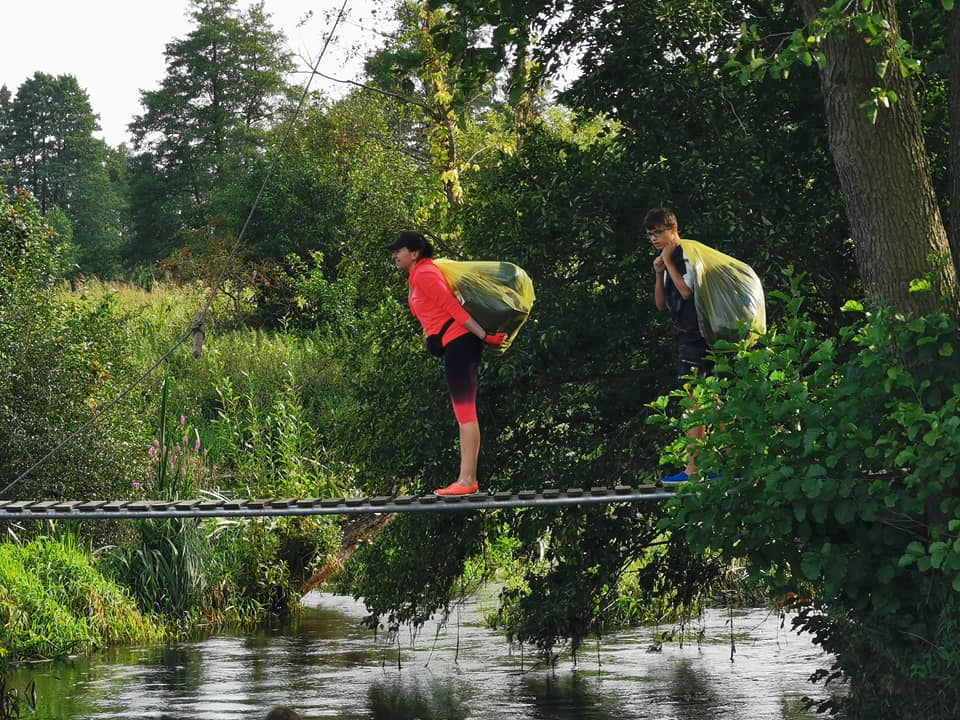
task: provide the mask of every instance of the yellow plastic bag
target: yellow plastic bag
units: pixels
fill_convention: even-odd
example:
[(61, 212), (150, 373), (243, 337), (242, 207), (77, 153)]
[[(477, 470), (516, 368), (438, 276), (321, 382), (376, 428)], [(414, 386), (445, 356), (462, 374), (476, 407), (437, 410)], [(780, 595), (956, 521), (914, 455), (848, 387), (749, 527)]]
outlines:
[(692, 267), (693, 277), (693, 292), (701, 333), (709, 345), (714, 345), (717, 340), (738, 341), (740, 337), (740, 326), (746, 324), (752, 328), (751, 338), (766, 331), (765, 301), (762, 285), (754, 270), (746, 263), (696, 241), (683, 239), (678, 242)]
[(511, 263), (494, 261), (457, 261), (446, 259), (435, 259), (435, 263), (447, 280), (454, 293), (471, 316), (489, 333), (504, 332), (508, 337), (498, 349), (502, 353), (510, 346), (529, 316), (535, 299), (532, 281), (523, 269)]

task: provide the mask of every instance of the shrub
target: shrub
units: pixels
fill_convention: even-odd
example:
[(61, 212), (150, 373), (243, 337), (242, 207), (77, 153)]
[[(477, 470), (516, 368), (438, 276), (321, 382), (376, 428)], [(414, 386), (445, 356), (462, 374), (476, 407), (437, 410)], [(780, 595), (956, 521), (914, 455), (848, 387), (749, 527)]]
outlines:
[[(960, 476), (956, 473), (960, 457), (960, 357), (956, 324), (948, 316), (904, 317), (885, 309), (862, 314), (860, 305), (848, 305), (858, 316), (836, 339), (817, 337), (812, 322), (800, 313), (802, 302), (797, 294), (788, 300), (792, 315), (750, 349), (721, 348), (716, 377), (696, 382), (700, 409), (689, 413), (683, 425), (706, 423), (711, 429), (698, 461), (701, 467), (724, 471), (720, 477), (695, 485), (673, 503), (672, 515), (664, 525), (682, 534), (695, 552), (718, 551), (728, 559), (745, 558), (755, 577), (768, 581), (774, 593), (808, 598), (796, 621), (836, 658), (836, 667), (823, 677), (845, 676), (852, 682), (845, 703), (852, 717), (956, 717), (960, 707), (956, 678), (960, 657), (955, 618), (960, 599)], [(682, 440), (674, 449), (684, 453)]]
[[(126, 338), (116, 302), (107, 296), (98, 300), (61, 297), (58, 288), (63, 266), (63, 253), (51, 228), (45, 223), (33, 198), (22, 192), (12, 201), (0, 192), (0, 398), (0, 422), (6, 430), (0, 437), (0, 491), (20, 476), (102, 408), (130, 378), (122, 355)], [(133, 449), (141, 426), (129, 399), (8, 490), (6, 497), (94, 497), (115, 495), (130, 487)], [(117, 410), (127, 410), (125, 419)]]
[(75, 535), (69, 533), (60, 537), (39, 537), (25, 545), (6, 543), (0, 545), (0, 643), (15, 659), (60, 657), (93, 650), (113, 643), (158, 641), (164, 636), (161, 627), (142, 614), (128, 592), (103, 576), (90, 559), (90, 551), (82, 545)]

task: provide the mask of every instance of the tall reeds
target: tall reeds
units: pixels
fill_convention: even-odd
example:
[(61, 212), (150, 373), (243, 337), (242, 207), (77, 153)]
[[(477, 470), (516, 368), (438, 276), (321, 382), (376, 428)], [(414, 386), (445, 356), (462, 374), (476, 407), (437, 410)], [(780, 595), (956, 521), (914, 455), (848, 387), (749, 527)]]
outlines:
[[(211, 563), (212, 555), (207, 531), (202, 528), (199, 521), (186, 519), (143, 520), (137, 527), (139, 542), (114, 551), (111, 560), (113, 567), (145, 609), (181, 623), (190, 623), (204, 613), (210, 574), (216, 573)], [(198, 432), (190, 426), (182, 414), (174, 424), (167, 420), (171, 378), (165, 377), (161, 388), (157, 436), (148, 451), (148, 461), (144, 482), (135, 488), (151, 499), (168, 500), (193, 497), (206, 488), (213, 469), (207, 463), (207, 453), (203, 450)]]

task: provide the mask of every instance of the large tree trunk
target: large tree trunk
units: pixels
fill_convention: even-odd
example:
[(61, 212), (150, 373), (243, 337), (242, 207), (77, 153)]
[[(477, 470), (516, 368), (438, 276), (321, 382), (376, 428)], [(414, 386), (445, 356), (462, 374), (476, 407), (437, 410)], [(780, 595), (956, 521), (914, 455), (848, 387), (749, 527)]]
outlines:
[[(944, 310), (957, 317), (959, 296), (956, 268), (950, 259), (950, 246), (936, 200), (928, 165), (919, 112), (909, 80), (902, 77), (896, 64), (891, 62), (883, 79), (875, 72), (884, 49), (867, 43), (860, 34), (851, 31), (844, 37), (832, 32), (824, 42), (826, 62), (820, 73), (831, 151), (844, 195), (858, 266), (867, 298), (913, 314)], [(900, 100), (887, 109), (881, 108), (874, 125), (860, 104), (872, 98), (871, 87), (882, 86), (895, 91)], [(910, 281), (924, 276), (934, 270), (927, 258), (932, 254), (949, 258), (934, 274), (935, 292), (910, 293)], [(890, 45), (901, 36), (894, 0), (877, 0), (873, 6), (891, 23)], [(825, 4), (816, 0), (802, 0), (803, 10), (809, 22)]]
[(950, 211), (948, 232), (955, 266), (960, 268), (960, 9), (955, 8), (950, 12), (949, 37), (950, 84), (949, 89), (950, 149), (950, 163), (949, 167), (950, 189), (949, 205)]

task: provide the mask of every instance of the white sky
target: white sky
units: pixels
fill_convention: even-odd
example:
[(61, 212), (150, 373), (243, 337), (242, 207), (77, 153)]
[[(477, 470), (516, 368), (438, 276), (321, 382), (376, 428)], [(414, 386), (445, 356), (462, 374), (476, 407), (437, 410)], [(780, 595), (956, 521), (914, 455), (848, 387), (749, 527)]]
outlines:
[[(23, 0), (3, 4), (3, 38), (0, 42), (0, 86), (5, 85), (14, 96), (21, 83), (40, 71), (54, 75), (71, 74), (87, 92), (94, 112), (99, 115), (102, 132), (96, 134), (113, 147), (130, 140), (126, 128), (135, 115), (141, 115), (140, 90), (156, 90), (165, 73), (165, 44), (185, 36), (193, 27), (187, 12), (189, 4), (186, 0)], [(378, 29), (384, 29), (392, 14), (383, 0), (347, 0), (345, 16), (319, 67), (319, 72), (343, 79), (356, 79), (362, 70), (362, 60), (355, 51), (356, 47), (372, 48), (381, 45)], [(316, 59), (344, 0), (265, 0), (264, 7), (274, 27), (284, 32), (300, 70), (307, 72)], [(311, 82), (311, 89), (322, 89), (338, 95), (344, 87), (317, 77)], [(252, 4), (249, 0), (239, 0), (236, 7), (245, 10)], [(314, 15), (297, 27), (311, 9)]]

